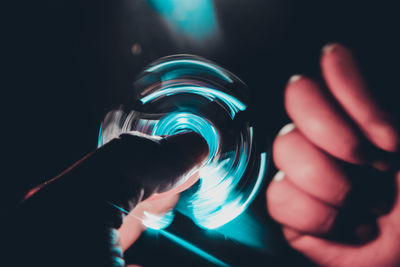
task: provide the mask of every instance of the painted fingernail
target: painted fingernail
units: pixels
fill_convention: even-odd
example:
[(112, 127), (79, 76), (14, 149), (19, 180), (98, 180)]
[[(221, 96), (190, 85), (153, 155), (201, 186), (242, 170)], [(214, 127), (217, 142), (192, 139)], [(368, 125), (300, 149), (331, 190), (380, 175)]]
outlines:
[(323, 46), (322, 51), (323, 54), (327, 54), (333, 51), (334, 49), (337, 45), (337, 43), (328, 43), (330, 44), (325, 44), (327, 45)]
[(281, 129), (278, 134), (278, 136), (282, 136), (286, 135), (292, 131), (296, 128), (294, 123), (289, 123), (287, 124), (283, 127)]
[(302, 78), (302, 76), (297, 74), (295, 75), (293, 75), (289, 78), (288, 83), (289, 84), (295, 83), (296, 82)]
[(275, 175), (273, 179), (273, 181), (278, 182), (282, 180), (283, 180), (283, 179), (285, 175), (285, 174), (284, 172), (280, 170), (281, 171), (278, 171)]

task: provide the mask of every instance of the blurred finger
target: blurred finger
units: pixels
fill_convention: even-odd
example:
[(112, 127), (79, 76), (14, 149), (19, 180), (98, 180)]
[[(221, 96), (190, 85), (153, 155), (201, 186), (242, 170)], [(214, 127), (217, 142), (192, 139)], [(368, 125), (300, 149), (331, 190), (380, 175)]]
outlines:
[[(73, 192), (77, 198), (92, 202), (104, 203), (104, 200), (113, 206), (126, 211), (130, 211), (140, 202), (155, 193), (162, 193), (172, 189), (178, 184), (182, 186), (176, 190), (181, 190), (195, 182), (196, 176), (192, 177), (186, 181), (187, 175), (202, 165), (208, 156), (208, 147), (205, 141), (200, 135), (193, 133), (183, 133), (159, 140), (140, 135), (123, 134), (118, 138), (112, 140), (83, 158), (56, 177), (34, 188), (27, 193), (21, 203), (23, 203), (34, 196), (41, 195), (40, 199), (48, 197), (58, 198), (59, 192)], [(120, 210), (116, 212), (107, 212), (108, 216), (104, 220), (108, 221), (114, 227), (119, 227), (121, 223)]]
[(179, 199), (179, 194), (175, 194), (173, 195), (169, 195), (155, 199), (150, 198), (140, 203), (125, 217), (121, 226), (118, 230), (119, 231), (121, 248), (124, 251), (130, 247), (139, 237), (142, 232), (146, 230), (146, 226), (144, 226), (142, 221), (144, 217), (144, 212), (148, 212), (152, 214), (158, 215), (162, 215), (174, 208), (176, 204)]
[(393, 122), (393, 118), (378, 105), (370, 93), (357, 65), (356, 61), (350, 50), (344, 46), (339, 44), (332, 44), (324, 47), (321, 59), (322, 72), (329, 89), (342, 106), (355, 122), (356, 121), (368, 139), (378, 147), (389, 152), (394, 152), (398, 150), (400, 143), (399, 135)]
[[(115, 203), (128, 204), (128, 206), (122, 207), (128, 210), (132, 209), (134, 205), (155, 193), (162, 193), (173, 189), (178, 185), (187, 186), (188, 173), (192, 174), (193, 171), (200, 167), (207, 158), (208, 154), (208, 147), (205, 141), (200, 135), (190, 132), (171, 136), (158, 141), (139, 136), (124, 134), (101, 147), (94, 155), (98, 156), (96, 160), (96, 166), (105, 166), (99, 169), (105, 171), (102, 174), (109, 182), (107, 190), (109, 200)], [(192, 183), (196, 176), (188, 181)], [(110, 181), (114, 176), (114, 182)]]
[(318, 235), (327, 233), (331, 230), (337, 214), (337, 211), (333, 208), (319, 201), (308, 194), (302, 191), (295, 186), (286, 178), (284, 173), (280, 170), (275, 177), (274, 181), (272, 181), (267, 190), (267, 207), (272, 218), (281, 224), (288, 226), (301, 232)]
[(301, 233), (288, 227), (283, 227), (282, 230), (285, 237), (288, 242), (292, 247), (300, 252), (313, 261), (319, 266), (333, 266), (342, 267), (343, 265), (342, 261), (337, 261), (334, 259), (342, 259), (351, 256), (355, 252), (356, 248), (355, 246), (352, 250), (350, 246), (337, 244), (320, 238)]
[(324, 92), (317, 82), (302, 76), (295, 76), (291, 78), (285, 92), (285, 106), (288, 114), (295, 124), (298, 129), (313, 143), (328, 153), (338, 158), (351, 163), (359, 164), (365, 162), (364, 147), (362, 135), (350, 120), (336, 104), (333, 98)]
[(329, 204), (337, 206), (342, 205), (351, 187), (342, 168), (335, 159), (331, 157), (315, 146), (296, 129), (284, 135), (281, 134), (275, 139), (273, 147), (273, 156), (275, 164), (279, 169), (284, 171), (288, 179), (299, 188), (311, 195)]

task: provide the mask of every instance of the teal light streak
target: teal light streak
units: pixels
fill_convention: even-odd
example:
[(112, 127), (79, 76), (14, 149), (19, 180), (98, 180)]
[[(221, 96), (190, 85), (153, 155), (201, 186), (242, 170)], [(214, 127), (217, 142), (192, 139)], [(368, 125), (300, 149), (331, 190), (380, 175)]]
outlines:
[(253, 188), (253, 189), (246, 201), (245, 201), (243, 205), (243, 206), (245, 210), (248, 206), (254, 199), (261, 187), (262, 182), (266, 172), (267, 166), (267, 156), (266, 152), (264, 152), (260, 154), (260, 170), (254, 187)]
[(110, 202), (106, 202), (115, 208), (119, 210), (123, 213), (125, 214), (129, 214), (130, 213), (126, 210), (122, 208), (117, 205), (114, 204)]
[(197, 60), (187, 59), (180, 59), (176, 60), (173, 60), (158, 64), (147, 69), (146, 71), (151, 72), (156, 71), (165, 67), (172, 67), (177, 66), (181, 67), (181, 64), (187, 64), (192, 65), (195, 67), (203, 67), (212, 71), (216, 73), (221, 78), (230, 83), (234, 82), (233, 81), (223, 70), (213, 65), (206, 62), (202, 62)]
[(191, 200), (194, 205), (201, 207), (193, 211), (195, 222), (200, 226), (209, 229), (214, 229), (221, 226), (237, 217), (242, 211), (242, 205), (244, 196), (241, 194), (235, 194), (233, 198), (232, 192), (234, 192), (247, 166), (247, 161), (248, 153), (245, 145), (243, 145), (238, 156), (238, 164), (233, 168), (234, 157), (228, 157), (224, 164), (218, 166), (212, 167), (215, 171), (207, 172), (202, 170), (200, 174), (202, 178), (200, 188), (197, 193)]
[(144, 105), (148, 102), (157, 98), (171, 95), (176, 94), (184, 93), (188, 93), (200, 95), (204, 97), (207, 97), (211, 99), (218, 99), (223, 101), (229, 108), (231, 115), (232, 120), (238, 111), (242, 111), (246, 109), (246, 105), (236, 98), (218, 90), (205, 87), (197, 86), (178, 86), (176, 87), (167, 87), (160, 90), (152, 93), (142, 98), (141, 101)]
[(252, 212), (248, 209), (233, 220), (214, 230), (225, 237), (233, 240), (247, 246), (258, 249), (258, 250), (269, 251), (271, 250), (270, 244), (272, 244), (271, 236), (268, 232), (268, 226), (263, 224), (258, 217), (251, 213)]
[[(256, 181), (252, 190), (245, 200), (243, 195), (240, 195), (232, 199), (226, 199), (230, 192), (236, 185), (242, 174), (242, 170), (243, 166), (237, 168), (237, 172), (230, 175), (231, 178), (225, 178), (224, 181), (215, 186), (212, 185), (203, 187), (196, 193), (190, 201), (192, 204), (203, 208), (195, 211), (192, 219), (201, 227), (209, 229), (215, 229), (220, 227), (233, 220), (245, 211), (254, 199), (261, 187), (266, 170), (267, 154), (264, 152), (260, 154), (260, 169)], [(203, 176), (207, 179), (202, 179), (201, 182), (218, 182), (218, 177), (223, 174), (227, 166), (221, 165), (222, 169), (213, 175), (207, 174)], [(245, 158), (241, 158), (241, 162), (245, 161)]]
[[(229, 267), (229, 265), (213, 256), (210, 254), (179, 237), (171, 233), (170, 233), (165, 230), (155, 228), (155, 229), (148, 227), (151, 229), (149, 229), (161, 234), (172, 241), (186, 249), (216, 265), (225, 267)], [(108, 202), (109, 204), (119, 210), (125, 214), (129, 214), (130, 213), (126, 210), (110, 202)], [(140, 218), (136, 217), (134, 218), (136, 218), (140, 220)]]
[(100, 126), (98, 138), (98, 142), (97, 147), (101, 147), (103, 145), (102, 138), (102, 130), (103, 124), (100, 125)]
[(157, 232), (179, 245), (190, 251), (216, 265), (220, 266), (229, 267), (229, 265), (213, 256), (210, 254), (199, 248), (179, 237), (175, 235), (164, 230), (160, 230)]

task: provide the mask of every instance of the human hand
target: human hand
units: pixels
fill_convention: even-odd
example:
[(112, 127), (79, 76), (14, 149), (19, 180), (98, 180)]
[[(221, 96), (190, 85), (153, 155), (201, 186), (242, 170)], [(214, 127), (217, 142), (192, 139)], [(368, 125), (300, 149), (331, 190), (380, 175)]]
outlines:
[(162, 216), (174, 208), (179, 199), (180, 193), (181, 192), (189, 188), (199, 180), (199, 174), (197, 170), (194, 173), (189, 173), (187, 180), (174, 188), (163, 193), (157, 193), (145, 200), (138, 203), (130, 213), (124, 219), (121, 226), (118, 230), (120, 239), (120, 244), (123, 252), (127, 249), (138, 239), (142, 232), (148, 228), (143, 224), (142, 219), (145, 217), (144, 212), (148, 212), (154, 215)]
[(367, 88), (356, 65), (355, 60), (349, 49), (339, 44), (325, 46), (321, 59), (321, 68), (328, 91), (310, 78), (296, 75), (290, 79), (285, 92), (285, 107), (293, 123), (284, 127), (274, 142), (273, 149), (273, 159), (279, 171), (267, 189), (267, 205), (270, 215), (281, 225), (285, 237), (290, 245), (317, 264), (323, 266), (364, 266), (400, 266), (400, 177), (398, 155), (400, 145), (399, 134), (393, 119), (374, 100)]
[[(121, 210), (114, 207), (130, 211), (140, 203), (153, 203), (153, 212), (161, 212), (165, 209), (172, 208), (177, 200), (179, 192), (183, 191), (197, 181), (198, 176), (192, 175), (187, 180), (181, 180), (202, 165), (208, 155), (208, 147), (204, 139), (194, 133), (186, 133), (159, 139), (138, 135), (124, 134), (86, 156), (58, 176), (31, 190), (16, 210), (8, 216), (10, 233), (9, 242), (10, 255), (15, 252), (25, 257), (8, 257), (15, 259), (14, 265), (21, 266), (25, 264), (43, 266), (53, 266), (56, 261), (58, 266), (81, 266), (120, 266), (124, 264), (116, 230), (122, 223)], [(157, 206), (156, 200), (164, 199), (163, 205)]]
[(176, 204), (179, 199), (179, 194), (172, 194), (158, 199), (149, 199), (139, 203), (129, 214), (129, 215), (125, 217), (121, 226), (118, 230), (120, 238), (120, 244), (123, 251), (127, 250), (140, 236), (147, 228), (143, 223), (142, 220), (145, 217), (144, 212), (148, 212), (154, 215), (162, 216), (174, 208)]

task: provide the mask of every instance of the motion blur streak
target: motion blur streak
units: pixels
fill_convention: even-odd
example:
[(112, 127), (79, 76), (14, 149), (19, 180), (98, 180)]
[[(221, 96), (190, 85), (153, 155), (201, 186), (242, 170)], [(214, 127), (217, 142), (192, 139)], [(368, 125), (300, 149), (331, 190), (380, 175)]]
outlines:
[(263, 225), (259, 221), (256, 217), (251, 214), (249, 210), (247, 210), (233, 220), (227, 223), (220, 227), (214, 230), (226, 238), (233, 240), (247, 246), (261, 250), (266, 250), (267, 251), (272, 248), (267, 246), (269, 245), (267, 231), (269, 230)]
[(159, 215), (153, 214), (145, 211), (144, 213), (144, 217), (142, 221), (143, 225), (149, 228), (157, 230), (157, 229), (161, 229), (165, 228), (171, 224), (174, 218), (174, 214), (171, 210), (165, 214)]
[[(229, 265), (220, 260), (201, 249), (195, 246), (181, 238), (173, 234), (166, 231), (167, 230), (155, 229), (150, 228), (146, 231), (153, 231), (157, 234), (158, 232), (170, 240), (201, 257), (219, 266), (229, 266)], [(141, 221), (146, 225), (143, 221), (145, 221), (144, 220), (131, 214), (126, 210), (110, 202), (108, 202), (109, 204), (122, 212), (127, 215), (132, 216), (137, 219)]]
[(217, 21), (212, 0), (149, 0), (149, 2), (158, 13), (163, 17), (170, 28), (175, 32), (186, 36), (198, 41), (208, 39), (217, 33)]
[(230, 83), (234, 82), (231, 79), (228, 74), (227, 76), (224, 71), (225, 70), (220, 69), (219, 67), (209, 63), (200, 61), (198, 60), (185, 59), (182, 59), (178, 60), (173, 60), (161, 63), (153, 66), (147, 69), (146, 71), (151, 72), (158, 71), (156, 70), (160, 69), (173, 66), (173, 65), (177, 65), (181, 67), (185, 64), (189, 65), (196, 66), (207, 69), (211, 69), (212, 70), (223, 79)]
[(190, 251), (214, 264), (218, 265), (219, 266), (229, 266), (229, 265), (213, 256), (197, 247), (193, 245), (179, 237), (175, 236), (175, 235), (164, 230), (160, 230), (157, 232), (161, 234), (164, 236), (174, 242)]
[[(100, 130), (99, 146), (126, 132), (139, 132), (148, 136), (168, 136), (183, 132), (192, 131), (199, 133), (206, 140), (210, 151), (208, 160), (200, 170), (200, 179), (194, 186), (182, 193), (175, 209), (189, 218), (198, 226), (208, 229), (216, 229), (233, 220), (248, 208), (260, 189), (267, 167), (267, 153), (257, 145), (250, 112), (246, 112), (247, 108), (246, 100), (247, 86), (237, 77), (225, 69), (212, 62), (194, 55), (172, 55), (153, 62), (141, 74), (134, 84), (136, 99), (142, 103), (136, 112), (132, 107), (122, 106), (118, 109), (110, 111), (105, 117)], [(146, 226), (156, 229), (166, 228), (173, 221), (173, 214), (169, 213), (165, 218), (146, 213)]]

